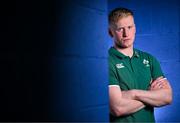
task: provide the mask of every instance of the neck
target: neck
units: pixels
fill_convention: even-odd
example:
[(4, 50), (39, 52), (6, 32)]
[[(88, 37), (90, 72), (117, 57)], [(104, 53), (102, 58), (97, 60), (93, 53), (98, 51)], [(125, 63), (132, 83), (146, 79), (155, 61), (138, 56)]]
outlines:
[(132, 47), (124, 48), (120, 48), (116, 46), (114, 46), (114, 48), (123, 54), (127, 56), (132, 57), (133, 55), (133, 45)]

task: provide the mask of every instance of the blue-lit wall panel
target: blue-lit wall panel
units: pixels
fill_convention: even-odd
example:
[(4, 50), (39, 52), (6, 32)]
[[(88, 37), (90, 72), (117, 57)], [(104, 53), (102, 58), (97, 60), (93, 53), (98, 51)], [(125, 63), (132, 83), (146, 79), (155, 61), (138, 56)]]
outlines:
[(88, 122), (93, 121), (100, 122), (105, 121), (106, 123), (109, 119), (108, 115), (109, 111), (108, 104), (108, 86), (107, 55), (107, 51), (108, 47), (107, 38), (108, 38), (107, 31), (107, 1), (102, 0), (98, 1), (94, 0), (88, 0), (84, 1), (80, 0), (69, 0), (68, 2), (62, 1), (57, 1), (57, 21), (56, 42), (54, 46), (54, 55), (52, 56), (53, 84), (53, 88), (54, 94), (53, 99), (53, 104), (52, 114), (55, 121), (75, 121), (73, 122), (83, 121)]
[(160, 108), (156, 108), (155, 113), (156, 117), (156, 121), (160, 122), (163, 121), (175, 121), (180, 121), (180, 118), (177, 112), (180, 108), (177, 107), (180, 105), (179, 98), (180, 83), (179, 85), (180, 78), (180, 58), (179, 27), (180, 29), (179, 20), (180, 13), (179, 4), (180, 4), (178, 0), (140, 0), (136, 1), (126, 0), (109, 0), (108, 3), (108, 11), (109, 11), (114, 8), (121, 6), (122, 7), (126, 7), (133, 10), (135, 15), (135, 22), (137, 30), (136, 35), (135, 43), (135, 47), (148, 52), (155, 56), (160, 62), (164, 73), (170, 82), (172, 86), (173, 90), (173, 97), (174, 99), (172, 104), (168, 106)]

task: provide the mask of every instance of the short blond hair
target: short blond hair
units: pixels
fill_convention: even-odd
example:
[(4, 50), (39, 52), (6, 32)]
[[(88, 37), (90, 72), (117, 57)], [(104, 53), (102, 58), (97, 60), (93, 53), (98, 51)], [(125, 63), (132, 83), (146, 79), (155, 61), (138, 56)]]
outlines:
[(109, 25), (110, 26), (115, 24), (119, 21), (118, 20), (124, 17), (131, 16), (133, 17), (134, 15), (132, 11), (126, 8), (117, 8), (113, 10), (109, 13), (108, 19)]

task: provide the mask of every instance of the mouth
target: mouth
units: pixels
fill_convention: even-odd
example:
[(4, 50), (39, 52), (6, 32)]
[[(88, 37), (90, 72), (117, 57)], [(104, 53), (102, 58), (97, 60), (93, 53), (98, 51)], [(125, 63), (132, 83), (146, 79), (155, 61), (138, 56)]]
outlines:
[(129, 41), (131, 39), (123, 39), (123, 41)]

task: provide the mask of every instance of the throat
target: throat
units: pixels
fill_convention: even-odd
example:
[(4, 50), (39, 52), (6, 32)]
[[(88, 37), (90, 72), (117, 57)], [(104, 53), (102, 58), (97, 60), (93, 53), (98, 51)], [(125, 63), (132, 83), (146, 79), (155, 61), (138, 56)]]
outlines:
[(133, 48), (119, 48), (114, 46), (115, 49), (118, 50), (118, 51), (126, 56), (130, 57), (130, 59), (133, 55)]

